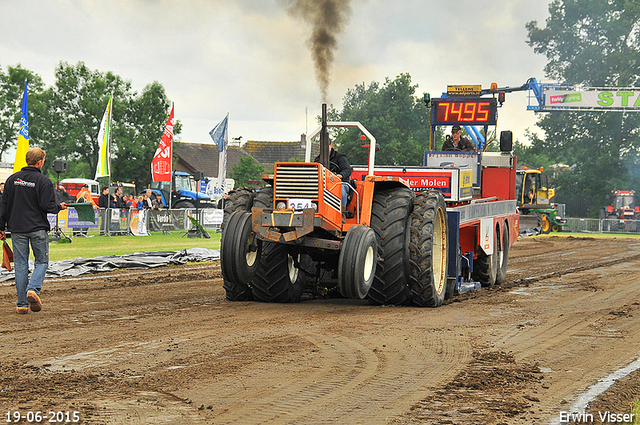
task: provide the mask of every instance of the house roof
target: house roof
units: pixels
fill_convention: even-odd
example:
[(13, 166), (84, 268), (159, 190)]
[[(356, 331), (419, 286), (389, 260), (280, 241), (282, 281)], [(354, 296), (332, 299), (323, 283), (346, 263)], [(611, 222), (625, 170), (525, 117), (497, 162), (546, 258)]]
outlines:
[[(258, 162), (264, 166), (266, 170), (272, 170), (274, 162), (285, 162), (295, 158), (304, 162), (305, 156), (305, 148), (301, 147), (300, 141), (291, 142), (287, 141), (259, 141), (249, 140), (241, 147), (247, 152)], [(312, 143), (312, 153), (311, 157), (314, 158), (319, 153), (319, 145), (316, 143)]]
[[(176, 159), (176, 170), (192, 173), (195, 171), (202, 171), (206, 177), (218, 177), (218, 170), (219, 154), (216, 145), (209, 144), (181, 142), (174, 144), (173, 152)], [(227, 174), (239, 163), (241, 158), (251, 155), (238, 146), (228, 146), (227, 155)]]
[[(303, 161), (305, 157), (305, 149), (300, 146), (300, 142), (258, 141), (249, 140), (242, 146), (229, 145), (227, 153), (227, 173), (228, 175), (243, 157), (250, 156), (263, 166), (266, 172), (271, 172), (275, 162), (289, 161), (294, 158)], [(182, 142), (175, 142), (173, 150), (176, 171), (184, 171), (190, 173), (201, 170), (205, 176), (214, 178), (218, 176), (218, 169), (219, 153), (215, 144), (209, 144)], [(312, 158), (318, 155), (319, 149), (318, 143), (312, 143)]]

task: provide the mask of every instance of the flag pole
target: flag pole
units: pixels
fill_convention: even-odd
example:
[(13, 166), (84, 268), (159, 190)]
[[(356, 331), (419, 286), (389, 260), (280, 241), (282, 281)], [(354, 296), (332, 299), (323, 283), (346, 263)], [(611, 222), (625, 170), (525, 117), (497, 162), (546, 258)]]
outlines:
[(113, 105), (113, 97), (114, 93), (112, 90), (111, 97), (111, 105), (109, 111), (108, 123), (107, 136), (107, 160), (109, 173), (108, 176), (108, 185), (106, 186), (110, 187), (111, 185), (110, 170), (110, 150), (111, 128), (111, 124)]
[[(173, 187), (175, 180), (173, 177), (174, 175), (173, 165), (172, 162), (173, 148), (171, 148), (171, 154), (169, 158), (170, 170), (170, 187), (168, 204), (169, 206), (169, 210), (173, 209), (172, 208)], [(170, 110), (174, 111), (174, 102), (172, 102), (172, 109)]]

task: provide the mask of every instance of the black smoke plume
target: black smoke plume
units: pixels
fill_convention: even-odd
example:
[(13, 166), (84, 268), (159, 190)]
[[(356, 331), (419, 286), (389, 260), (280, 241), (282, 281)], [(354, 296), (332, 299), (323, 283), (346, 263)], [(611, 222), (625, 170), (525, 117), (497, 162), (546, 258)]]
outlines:
[(301, 18), (312, 27), (312, 34), (308, 41), (311, 51), (316, 71), (316, 79), (322, 94), (323, 103), (327, 101), (331, 70), (334, 58), (334, 53), (337, 48), (337, 35), (342, 32), (351, 11), (349, 0), (288, 0), (288, 12), (294, 16)]

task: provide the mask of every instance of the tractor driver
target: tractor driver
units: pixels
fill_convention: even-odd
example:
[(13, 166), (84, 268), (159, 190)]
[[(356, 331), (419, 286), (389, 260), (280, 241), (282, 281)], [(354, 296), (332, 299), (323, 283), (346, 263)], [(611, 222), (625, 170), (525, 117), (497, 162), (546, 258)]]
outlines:
[[(330, 140), (329, 145), (330, 152), (329, 161), (329, 168), (332, 173), (341, 175), (343, 182), (349, 183), (353, 169), (349, 163), (346, 155), (335, 150), (332, 142)], [(348, 185), (342, 184), (342, 208), (344, 209), (347, 204), (349, 189)], [(319, 162), (320, 156), (318, 155), (314, 160), (314, 162)]]
[(462, 136), (462, 128), (458, 125), (454, 125), (452, 128), (452, 132), (451, 136), (447, 136), (445, 141), (442, 146), (442, 151), (475, 151), (476, 148), (472, 142), (466, 138)]

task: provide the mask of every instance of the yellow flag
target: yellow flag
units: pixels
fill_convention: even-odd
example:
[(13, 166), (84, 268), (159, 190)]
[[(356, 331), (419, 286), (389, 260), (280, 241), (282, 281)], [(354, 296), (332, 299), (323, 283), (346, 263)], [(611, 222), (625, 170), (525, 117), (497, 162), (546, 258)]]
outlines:
[(27, 79), (25, 83), (22, 106), (22, 115), (21, 119), (16, 151), (16, 156), (14, 162), (13, 173), (17, 172), (27, 165), (26, 160), (26, 155), (29, 149), (29, 140), (28, 117), (28, 104)]

